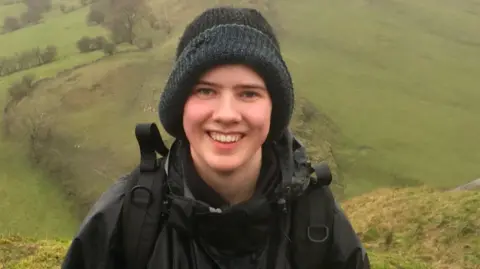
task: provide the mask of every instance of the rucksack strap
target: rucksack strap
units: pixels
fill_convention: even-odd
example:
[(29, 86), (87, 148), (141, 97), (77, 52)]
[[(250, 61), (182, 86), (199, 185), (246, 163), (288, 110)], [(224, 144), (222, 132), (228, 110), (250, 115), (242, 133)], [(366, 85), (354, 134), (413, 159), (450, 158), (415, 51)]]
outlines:
[(297, 201), (294, 218), (293, 234), (294, 238), (293, 249), (293, 259), (298, 268), (307, 269), (321, 269), (332, 239), (331, 234), (333, 225), (334, 211), (334, 197), (329, 187), (332, 180), (332, 176), (326, 163), (321, 164), (313, 167), (317, 178), (313, 179), (304, 196)]
[(131, 182), (127, 188), (122, 213), (122, 238), (126, 269), (142, 269), (146, 268), (150, 256), (153, 250), (157, 235), (161, 228), (164, 217), (164, 193), (166, 188), (164, 187), (165, 171), (163, 167), (166, 158), (157, 159), (157, 152), (163, 155), (168, 154), (168, 150), (164, 144), (157, 127), (153, 122), (149, 124), (138, 124), (135, 129), (135, 133), (140, 149), (140, 159), (139, 173), (135, 174)]

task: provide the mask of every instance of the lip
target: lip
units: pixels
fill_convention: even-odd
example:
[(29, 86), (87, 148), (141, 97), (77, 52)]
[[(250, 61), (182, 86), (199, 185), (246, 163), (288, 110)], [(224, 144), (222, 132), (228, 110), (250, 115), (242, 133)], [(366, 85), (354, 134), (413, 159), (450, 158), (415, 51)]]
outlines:
[[(245, 136), (245, 134), (237, 132), (221, 132), (211, 131), (207, 131), (206, 134), (212, 142), (212, 143), (216, 149), (223, 151), (228, 151), (232, 150), (239, 145), (242, 140)], [(234, 142), (221, 142), (214, 139), (211, 135), (211, 133), (216, 133), (224, 135), (240, 135), (240, 139)]]
[(230, 131), (226, 132), (224, 131), (210, 130), (205, 131), (209, 134), (212, 133), (218, 133), (226, 135), (238, 135), (245, 136), (245, 132), (234, 131)]

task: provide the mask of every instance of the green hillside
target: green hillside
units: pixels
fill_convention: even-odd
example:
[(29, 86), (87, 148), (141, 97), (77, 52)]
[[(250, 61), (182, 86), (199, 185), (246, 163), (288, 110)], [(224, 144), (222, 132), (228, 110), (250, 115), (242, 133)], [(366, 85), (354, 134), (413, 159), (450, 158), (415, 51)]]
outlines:
[[(20, 148), (4, 142), (0, 145), (0, 151), (2, 155), (0, 158), (0, 194), (2, 198), (0, 205), (0, 228), (1, 234), (19, 233), (28, 236), (37, 236), (46, 238), (59, 236), (66, 237), (71, 236), (78, 221), (74, 216), (67, 213), (75, 207), (66, 198), (66, 196), (47, 180), (46, 175), (33, 168), (29, 164), (28, 159), (17, 151), (11, 150)], [(3, 157), (8, 154), (9, 158)]]
[[(287, 44), (284, 48), (291, 59), (298, 91), (305, 95), (336, 123), (342, 131), (343, 140), (337, 148), (341, 165), (349, 182), (349, 193), (353, 194), (382, 185), (423, 182), (440, 187), (448, 187), (478, 177), (479, 144), (474, 142), (480, 134), (478, 122), (480, 109), (478, 105), (480, 80), (476, 74), (480, 55), (480, 36), (476, 27), (480, 22), (478, 1), (310, 1), (293, 7), (284, 7), (295, 19), (285, 25), (291, 35), (286, 35)], [(308, 5), (316, 6), (307, 9)]]
[[(450, 188), (479, 177), (480, 145), (477, 141), (480, 136), (480, 105), (480, 78), (477, 71), (480, 60), (480, 0), (439, 1), (311, 0), (294, 1), (280, 0), (265, 12), (277, 27), (284, 54), (292, 72), (299, 102), (293, 127), (303, 141), (308, 145), (314, 159), (327, 159), (335, 170), (337, 196), (349, 198), (381, 187), (426, 185), (441, 188)], [(75, 44), (81, 37), (110, 36), (105, 27), (87, 25), (86, 18), (91, 8), (72, 1), (54, 1), (51, 11), (44, 13), (40, 23), (0, 35), (0, 57), (9, 57), (35, 47), (56, 46), (57, 56), (53, 62), (0, 77), (0, 104), (3, 109), (9, 101), (8, 87), (26, 75), (34, 74), (37, 82), (31, 94), (12, 106), (2, 117), (2, 124), (8, 122), (11, 133), (0, 137), (0, 166), (3, 176), (0, 182), (0, 189), (11, 198), (0, 201), (0, 208), (8, 208), (16, 216), (0, 213), (0, 229), (35, 236), (40, 236), (58, 231), (58, 236), (69, 234), (78, 227), (75, 221), (113, 180), (133, 167), (138, 161), (138, 151), (133, 131), (135, 123), (158, 120), (155, 108), (170, 68), (177, 40), (187, 22), (204, 8), (220, 2), (241, 4), (237, 1), (208, 1), (152, 0), (149, 4), (154, 14), (172, 26), (171, 33), (161, 29), (148, 32), (154, 43), (152, 49), (139, 49), (133, 45), (123, 44), (118, 46), (119, 53), (109, 56), (100, 51), (80, 53)], [(6, 16), (17, 16), (26, 10), (24, 3), (0, 5), (0, 25)], [(48, 221), (33, 224), (25, 218), (42, 214)], [(61, 4), (77, 8), (67, 13), (58, 11)], [(305, 113), (311, 113), (314, 118), (306, 120)], [(32, 143), (32, 131), (38, 135)]]

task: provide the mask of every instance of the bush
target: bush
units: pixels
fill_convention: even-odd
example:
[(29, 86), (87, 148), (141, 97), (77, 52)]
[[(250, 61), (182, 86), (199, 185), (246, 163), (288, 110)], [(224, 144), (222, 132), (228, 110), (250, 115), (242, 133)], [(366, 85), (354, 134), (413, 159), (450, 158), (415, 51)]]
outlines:
[(117, 20), (112, 21), (110, 25), (108, 27), (110, 31), (112, 40), (115, 44), (128, 43), (133, 45), (136, 36), (135, 35), (131, 28), (120, 19), (115, 19)]
[(41, 55), (41, 57), (43, 64), (49, 63), (54, 61), (57, 55), (57, 47), (52, 45), (49, 45)]
[(105, 45), (104, 43), (103, 51), (105, 55), (113, 55), (116, 51), (116, 45), (113, 43), (106, 43)]
[(107, 39), (103, 36), (97, 36), (91, 40), (93, 46), (95, 50), (100, 50), (104, 48), (104, 45), (108, 43)]
[(17, 103), (19, 102), (24, 98), (29, 95), (34, 88), (34, 82), (35, 76), (31, 74), (28, 74), (23, 76), (21, 80), (12, 84), (8, 89), (8, 93), (10, 97), (10, 99), (13, 103)]
[(27, 118), (29, 149), (29, 155), (30, 159), (33, 163), (37, 165), (44, 160), (44, 158), (48, 157), (47, 151), (49, 150), (49, 145), (53, 138), (52, 129), (45, 113), (38, 113), (31, 116)]
[(27, 6), (29, 11), (34, 11), (41, 14), (42, 13), (50, 11), (52, 7), (52, 1), (50, 0), (23, 0), (24, 2)]
[(18, 19), (14, 17), (8, 16), (9, 17), (5, 17), (3, 25), (4, 32), (9, 32), (17, 30), (21, 28), (22, 27), (21, 23)]
[(15, 57), (11, 59), (13, 63), (14, 63), (16, 67), (15, 71), (19, 71), (25, 69), (31, 68), (42, 64), (41, 61), (41, 56), (42, 52), (41, 52), (40, 48), (37, 47), (30, 50), (31, 51), (26, 51), (19, 54), (15, 55)]
[(92, 43), (93, 43), (91, 38), (89, 37), (84, 36), (79, 40), (77, 42), (77, 47), (81, 53), (84, 53), (93, 51), (92, 47)]
[(106, 43), (107, 44), (108, 43), (107, 39), (103, 36), (99, 36), (92, 38), (84, 36), (84, 37), (77, 41), (77, 47), (81, 53), (85, 53), (103, 49)]
[(35, 10), (31, 9), (29, 9), (29, 10), (21, 14), (20, 19), (23, 25), (34, 24), (35, 24), (39, 23), (42, 18), (42, 17), (41, 13)]
[(88, 13), (87, 22), (90, 24), (101, 24), (104, 22), (105, 18), (105, 17), (104, 13), (98, 10), (93, 10), (95, 9), (91, 10), (89, 14)]
[(57, 55), (57, 50), (56, 46), (50, 45), (43, 51), (39, 48), (34, 48), (30, 50), (19, 53), (11, 57), (0, 58), (0, 77), (4, 76), (23, 70), (43, 65), (54, 61)]

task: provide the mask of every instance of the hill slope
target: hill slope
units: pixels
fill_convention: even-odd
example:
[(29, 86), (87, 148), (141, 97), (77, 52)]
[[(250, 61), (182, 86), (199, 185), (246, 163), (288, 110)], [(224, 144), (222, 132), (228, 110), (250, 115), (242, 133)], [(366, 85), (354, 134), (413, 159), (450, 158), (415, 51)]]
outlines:
[(480, 268), (480, 200), (480, 191), (462, 191), (442, 192), (429, 188), (407, 188), (405, 189), (380, 189), (372, 193), (365, 194), (345, 202), (343, 206), (366, 247), (384, 254), (394, 252), (406, 257), (411, 257), (428, 264), (433, 268), (465, 269), (470, 268), (475, 269)]
[[(411, 189), (385, 189), (370, 193), (345, 202), (343, 206), (366, 246), (371, 258), (373, 269), (395, 269), (399, 268), (410, 269), (478, 269), (480, 264), (480, 210), (477, 206), (480, 202), (480, 192), (440, 192), (429, 189), (409, 188)], [(69, 242), (65, 241), (45, 240), (39, 241), (17, 237), (0, 238), (0, 264), (5, 264), (6, 268), (24, 268), (35, 269), (58, 268), (68, 246)]]
[(74, 214), (68, 214), (77, 208), (68, 200), (66, 195), (54, 185), (54, 182), (48, 181), (48, 175), (40, 172), (29, 164), (29, 160), (24, 155), (11, 150), (22, 148), (5, 143), (0, 143), (0, 152), (4, 153), (9, 153), (10, 158), (4, 158), (0, 155), (0, 195), (2, 198), (0, 204), (0, 234), (19, 233), (26, 236), (36, 236), (49, 238), (53, 236), (68, 237), (74, 233), (77, 226), (78, 220)]

